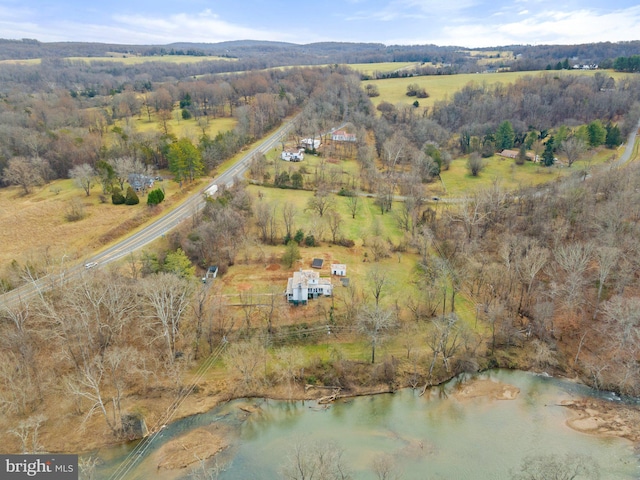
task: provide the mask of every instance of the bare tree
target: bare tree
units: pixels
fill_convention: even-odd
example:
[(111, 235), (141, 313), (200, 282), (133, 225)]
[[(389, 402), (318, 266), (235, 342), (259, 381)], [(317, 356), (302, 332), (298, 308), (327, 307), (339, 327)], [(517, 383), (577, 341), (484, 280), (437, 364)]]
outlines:
[(85, 164), (74, 166), (69, 172), (69, 177), (73, 179), (78, 187), (82, 188), (85, 192), (88, 197), (90, 195), (90, 191), (95, 182), (96, 178), (96, 173), (94, 169), (90, 165), (85, 163)]
[(42, 424), (48, 419), (44, 414), (38, 414), (21, 421), (12, 429), (8, 432), (20, 439), (22, 452), (24, 454), (32, 454), (43, 453), (45, 452), (44, 448), (39, 441), (39, 430)]
[(285, 238), (292, 238), (295, 227), (294, 222), (298, 212), (296, 207), (293, 203), (289, 202), (284, 202), (282, 209), (282, 213), (283, 221), (285, 228)]
[(327, 214), (327, 219), (329, 227), (332, 237), (332, 241), (335, 245), (339, 239), (340, 231), (341, 227), (343, 223), (343, 219), (341, 215), (336, 211), (332, 209)]
[(42, 184), (43, 180), (41, 173), (33, 160), (22, 157), (16, 157), (11, 159), (3, 172), (3, 181), (8, 184), (18, 185), (22, 188), (25, 195), (29, 194), (34, 186)]
[(330, 195), (329, 191), (323, 188), (319, 188), (314, 196), (309, 198), (306, 209), (310, 210), (315, 212), (321, 217), (329, 210), (333, 207), (334, 202), (332, 197)]
[(376, 307), (379, 307), (379, 302), (383, 295), (384, 289), (390, 285), (390, 280), (385, 269), (377, 266), (371, 270), (369, 277), (369, 281), (372, 293), (374, 297)]
[(147, 315), (149, 322), (149, 327), (164, 343), (166, 360), (172, 365), (176, 357), (176, 348), (181, 332), (181, 322), (191, 300), (192, 286), (189, 281), (173, 274), (167, 273), (162, 273), (150, 276), (142, 280), (142, 292), (148, 308)]
[(231, 343), (225, 352), (225, 362), (228, 367), (241, 375), (241, 386), (244, 390), (255, 388), (262, 382), (264, 375), (264, 370), (258, 367), (264, 363), (266, 353), (264, 345), (259, 339), (253, 339), (249, 341), (237, 342)]
[(595, 480), (600, 479), (600, 469), (598, 464), (592, 457), (583, 454), (579, 454), (575, 453), (569, 453), (562, 457), (556, 454), (527, 456), (522, 462), (519, 471), (511, 472), (511, 478), (514, 480), (546, 480), (550, 479), (557, 480), (590, 479)]
[(560, 150), (566, 155), (567, 159), (567, 166), (571, 167), (573, 163), (581, 157), (587, 150), (587, 146), (583, 139), (573, 136), (561, 142), (560, 146)]
[(346, 197), (347, 207), (350, 214), (352, 215), (352, 219), (356, 219), (355, 218), (360, 209), (361, 201), (360, 202), (360, 198), (355, 192), (353, 195)]
[(283, 478), (289, 480), (348, 480), (352, 478), (348, 468), (345, 464), (343, 458), (344, 451), (338, 446), (332, 443), (312, 443), (302, 440), (298, 440), (291, 449), (286, 461), (281, 471)]
[(387, 331), (395, 326), (395, 320), (390, 310), (380, 308), (376, 303), (376, 306), (366, 306), (359, 311), (358, 318), (358, 330), (369, 338), (371, 345), (371, 364), (375, 363), (375, 355), (376, 347), (385, 333)]
[(598, 288), (593, 316), (594, 321), (597, 318), (599, 306), (602, 296), (602, 292), (605, 284), (612, 270), (617, 263), (620, 256), (620, 250), (615, 247), (601, 246), (595, 250), (595, 254), (598, 266)]

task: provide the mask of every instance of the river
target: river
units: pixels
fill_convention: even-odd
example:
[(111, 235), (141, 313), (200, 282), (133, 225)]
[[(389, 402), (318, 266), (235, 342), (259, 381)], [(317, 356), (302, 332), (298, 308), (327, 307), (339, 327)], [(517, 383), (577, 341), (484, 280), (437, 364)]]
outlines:
[[(159, 478), (163, 479), (186, 478), (187, 470), (173, 471), (157, 470), (161, 447), (167, 442), (195, 429), (223, 425), (229, 429), (228, 440), (231, 445), (216, 458), (226, 466), (219, 479), (267, 480), (281, 478), (280, 471), (294, 445), (302, 441), (337, 444), (344, 452), (343, 458), (356, 479), (376, 479), (371, 467), (374, 459), (384, 454), (392, 456), (403, 479), (509, 479), (511, 471), (518, 468), (528, 455), (584, 454), (598, 463), (602, 479), (640, 479), (640, 462), (631, 442), (617, 438), (596, 437), (577, 432), (564, 424), (570, 411), (557, 404), (563, 400), (603, 395), (586, 387), (571, 382), (518, 371), (496, 370), (473, 376), (463, 375), (420, 396), (418, 391), (407, 389), (395, 393), (354, 398), (337, 402), (325, 408), (313, 402), (291, 402), (256, 399), (240, 399), (225, 404), (207, 413), (186, 418), (169, 425), (154, 441), (124, 478), (131, 479)], [(464, 396), (459, 393), (478, 380), (510, 385), (520, 390), (513, 400), (497, 400), (490, 395)], [(136, 445), (131, 444), (99, 452), (101, 460), (97, 478), (108, 479)]]

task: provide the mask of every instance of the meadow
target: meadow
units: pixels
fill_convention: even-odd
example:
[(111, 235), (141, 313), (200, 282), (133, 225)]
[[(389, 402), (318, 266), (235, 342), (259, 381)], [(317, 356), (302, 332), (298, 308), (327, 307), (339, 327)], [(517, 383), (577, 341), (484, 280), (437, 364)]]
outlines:
[(605, 73), (617, 80), (630, 74), (611, 71), (595, 70), (560, 71), (545, 71), (539, 71), (484, 73), (422, 76), (374, 80), (367, 80), (362, 82), (363, 86), (369, 84), (376, 85), (381, 96), (370, 98), (376, 107), (383, 101), (395, 104), (412, 105), (417, 98), (406, 96), (408, 84), (416, 84), (425, 89), (430, 97), (422, 99), (417, 99), (421, 108), (431, 108), (436, 101), (445, 100), (469, 83), (482, 84), (490, 86), (500, 83), (505, 84), (510, 84), (522, 77), (550, 74), (559, 75), (594, 75), (598, 73)]
[[(232, 130), (237, 124), (237, 120), (232, 117), (221, 117), (215, 118), (211, 117), (198, 119), (194, 117), (187, 120), (183, 119), (181, 113), (181, 109), (175, 108), (172, 113), (171, 119), (166, 122), (168, 132), (173, 134), (180, 138), (186, 137), (197, 143), (204, 132), (212, 138), (221, 132)], [(132, 126), (135, 131), (142, 132), (160, 132), (164, 130), (161, 122), (155, 113), (151, 113), (151, 122), (144, 111), (139, 116), (118, 122), (117, 125), (121, 126), (125, 124)]]

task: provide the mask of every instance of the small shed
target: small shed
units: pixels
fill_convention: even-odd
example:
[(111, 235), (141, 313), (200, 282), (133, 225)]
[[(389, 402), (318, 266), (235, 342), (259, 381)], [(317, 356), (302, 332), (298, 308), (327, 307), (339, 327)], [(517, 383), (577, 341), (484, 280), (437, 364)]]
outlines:
[(340, 278), (341, 283), (343, 287), (348, 287), (350, 283), (350, 282), (349, 278), (345, 277), (341, 277), (343, 278)]
[(206, 277), (204, 278), (217, 278), (218, 268), (217, 266), (210, 266), (207, 271), (206, 273)]
[(312, 262), (312, 268), (316, 268), (318, 269), (322, 268), (324, 260), (319, 258), (314, 258)]
[(344, 264), (331, 264), (331, 274), (333, 275), (342, 276), (342, 277), (346, 276), (346, 265)]

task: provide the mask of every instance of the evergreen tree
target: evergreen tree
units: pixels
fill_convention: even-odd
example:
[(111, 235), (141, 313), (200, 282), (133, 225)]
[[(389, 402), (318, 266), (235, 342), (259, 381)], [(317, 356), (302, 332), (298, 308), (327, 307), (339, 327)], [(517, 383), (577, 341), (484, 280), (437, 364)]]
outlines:
[(513, 127), (510, 121), (504, 120), (499, 126), (496, 132), (495, 137), (495, 146), (497, 150), (511, 149), (514, 146), (515, 134)]
[(193, 266), (190, 260), (182, 249), (178, 248), (175, 252), (171, 252), (167, 253), (163, 269), (166, 272), (175, 274), (183, 278), (193, 277), (195, 274), (195, 266)]
[(139, 203), (139, 199), (136, 193), (132, 187), (128, 187), (124, 203), (127, 205), (135, 205)]
[(294, 172), (291, 176), (292, 187), (295, 189), (302, 189), (303, 187), (304, 180), (302, 174), (298, 172)]
[(607, 132), (606, 128), (602, 124), (601, 120), (593, 120), (587, 127), (588, 138), (588, 142), (589, 146), (593, 148), (601, 145), (605, 143)]
[(293, 266), (295, 262), (301, 258), (300, 251), (297, 243), (293, 241), (289, 241), (282, 259), (283, 263), (289, 268)]
[(526, 154), (527, 153), (525, 144), (523, 143), (520, 147), (518, 155), (515, 160), (516, 165), (523, 165), (527, 159)]
[(160, 203), (164, 200), (165, 196), (163, 191), (160, 189), (156, 189), (149, 192), (147, 199), (147, 204), (151, 206), (156, 205)]
[(548, 167), (553, 165), (555, 157), (554, 156), (554, 138), (555, 137), (551, 136), (545, 145), (545, 149), (542, 156), (543, 164)]
[(204, 168), (200, 151), (192, 144), (190, 140), (186, 138), (182, 138), (176, 142), (172, 143), (169, 147), (167, 156), (169, 164), (169, 170), (173, 173), (175, 180), (179, 182), (185, 180), (193, 181), (197, 177), (203, 174)]
[(608, 148), (615, 148), (622, 144), (622, 136), (619, 127), (616, 125), (614, 125), (609, 122), (606, 126), (606, 132), (607, 130), (605, 144)]

